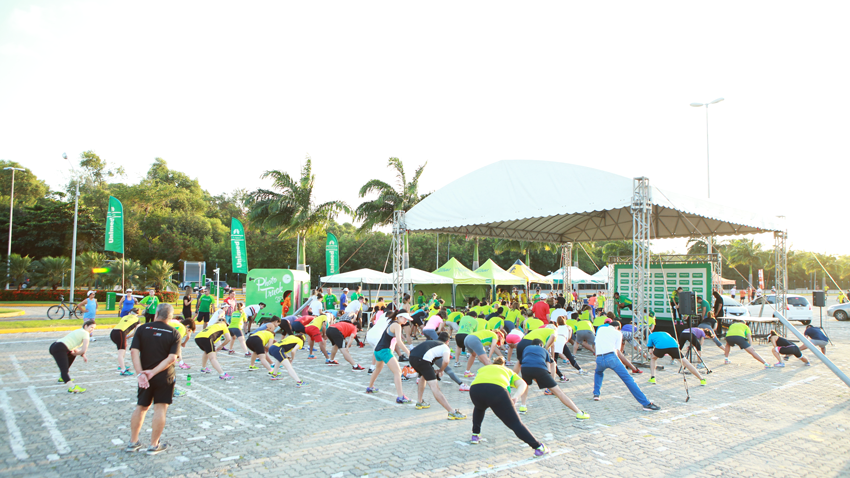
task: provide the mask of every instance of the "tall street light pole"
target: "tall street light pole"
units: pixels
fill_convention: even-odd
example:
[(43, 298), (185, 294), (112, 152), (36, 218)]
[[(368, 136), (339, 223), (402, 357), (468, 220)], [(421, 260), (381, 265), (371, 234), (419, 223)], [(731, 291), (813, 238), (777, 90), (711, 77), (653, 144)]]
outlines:
[[(75, 200), (74, 221), (72, 245), (71, 270), (70, 283), (70, 303), (74, 304), (75, 274), (76, 251), (77, 239), (78, 211), (79, 189), (79, 177), (75, 182)], [(63, 152), (63, 159), (68, 160), (67, 154)]]
[(10, 286), (11, 256), (12, 233), (13, 213), (14, 193), (15, 171), (26, 171), (23, 168), (7, 167), (3, 170), (12, 170), (10, 201), (9, 233), (7, 256), (7, 273), (6, 290), (9, 290)]
[[(710, 171), (709, 148), (709, 139), (708, 116), (708, 106), (714, 104), (724, 101), (722, 97), (706, 103), (691, 103), (690, 106), (695, 107), (705, 107), (706, 119), (706, 149), (707, 171), (707, 196), (710, 200)], [(710, 255), (713, 251), (713, 234), (709, 239), (707, 247), (707, 251)]]

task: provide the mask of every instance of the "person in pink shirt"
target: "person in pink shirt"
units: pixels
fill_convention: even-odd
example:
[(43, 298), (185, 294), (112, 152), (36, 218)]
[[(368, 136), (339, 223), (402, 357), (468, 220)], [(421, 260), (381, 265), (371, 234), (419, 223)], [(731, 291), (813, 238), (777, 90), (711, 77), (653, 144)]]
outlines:
[(444, 324), (445, 308), (438, 313), (432, 316), (428, 320), (422, 330), (423, 335), (425, 335), (430, 340), (438, 340), (438, 334), (442, 331)]

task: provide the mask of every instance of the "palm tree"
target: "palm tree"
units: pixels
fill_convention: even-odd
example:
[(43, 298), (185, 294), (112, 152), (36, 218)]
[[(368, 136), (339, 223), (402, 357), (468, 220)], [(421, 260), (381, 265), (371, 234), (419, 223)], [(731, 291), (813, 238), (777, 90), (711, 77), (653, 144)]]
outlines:
[(407, 211), (428, 195), (420, 195), (418, 182), (422, 174), (427, 162), (417, 168), (411, 180), (408, 182), (404, 170), (403, 163), (399, 158), (391, 157), (388, 161), (388, 167), (395, 171), (395, 187), (386, 182), (376, 179), (372, 179), (362, 186), (359, 192), (359, 197), (363, 198), (372, 193), (377, 193), (378, 197), (374, 200), (361, 203), (355, 210), (355, 219), (364, 221), (358, 230), (361, 232), (369, 231), (377, 226), (383, 226), (390, 225), (393, 220), (393, 212), (400, 210)]
[(117, 286), (134, 288), (141, 285), (140, 275), (143, 267), (138, 261), (132, 260), (124, 260), (123, 267), (123, 273), (124, 281), (122, 286), (122, 259), (119, 259), (112, 263), (109, 271), (103, 278), (106, 285), (111, 289)]
[(747, 266), (749, 271), (748, 280), (749, 284), (753, 285), (753, 267), (758, 268), (762, 262), (762, 248), (760, 244), (755, 243), (753, 239), (738, 239), (730, 242), (728, 246), (728, 256), (729, 264), (734, 267), (741, 266)]
[(94, 272), (95, 269), (104, 268), (107, 259), (104, 253), (89, 251), (77, 255), (76, 264), (76, 280), (79, 285), (83, 287), (94, 287), (101, 275), (99, 272)]
[(18, 254), (14, 253), (9, 256), (10, 264), (10, 280), (16, 284), (19, 291), (24, 281), (25, 281), (31, 270), (33, 260), (28, 256), (21, 256)]
[(50, 287), (55, 291), (62, 284), (66, 275), (70, 276), (70, 259), (66, 257), (53, 257), (49, 256), (41, 259), (33, 264), (33, 268), (35, 272), (35, 286)]
[(178, 285), (172, 278), (175, 273), (172, 263), (162, 260), (152, 260), (147, 269), (147, 275), (148, 285), (155, 288), (158, 291), (165, 290), (172, 291), (176, 291)]
[(349, 206), (341, 201), (331, 201), (316, 205), (313, 200), (313, 192), (315, 184), (315, 177), (312, 173), (311, 158), (307, 155), (306, 162), (301, 171), (301, 178), (296, 181), (287, 173), (277, 170), (264, 171), (261, 179), (272, 178), (272, 189), (258, 189), (250, 194), (248, 219), (266, 229), (280, 230), (278, 238), (298, 237), (299, 243), (303, 239), (297, 259), (297, 268), (303, 269), (306, 262), (306, 241), (308, 236), (324, 232), (340, 212), (351, 213)]

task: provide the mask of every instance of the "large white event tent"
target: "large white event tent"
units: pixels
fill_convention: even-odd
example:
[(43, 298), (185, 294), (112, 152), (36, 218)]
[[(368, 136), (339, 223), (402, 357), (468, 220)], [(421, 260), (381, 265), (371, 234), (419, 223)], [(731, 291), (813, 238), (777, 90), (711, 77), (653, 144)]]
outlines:
[[(403, 253), (403, 236), (406, 231), (439, 233), (563, 244), (564, 267), (571, 267), (571, 247), (574, 242), (609, 240), (633, 240), (635, 251), (632, 260), (635, 277), (633, 288), (637, 291), (632, 308), (640, 320), (649, 304), (650, 239), (735, 235), (773, 232), (775, 241), (775, 262), (777, 283), (776, 314), (789, 331), (809, 347), (809, 341), (784, 318), (787, 289), (787, 230), (783, 219), (733, 208), (651, 185), (647, 177), (629, 178), (592, 168), (559, 162), (528, 160), (506, 160), (493, 163), (463, 176), (431, 194), (405, 213), (398, 210), (394, 216), (393, 235), (393, 265), (399, 271)], [(812, 351), (850, 386), (850, 380), (818, 350)], [(499, 194), (480, 194), (480, 184), (499, 184)], [(570, 287), (570, 280), (565, 280), (565, 287)]]
[(595, 280), (600, 281), (599, 283), (608, 283), (609, 279), (609, 268), (607, 265), (602, 267), (599, 271), (591, 275), (591, 278)]
[[(570, 279), (573, 284), (602, 284), (607, 282), (607, 276), (604, 281), (599, 281), (577, 267), (573, 266), (570, 269)], [(545, 277), (547, 279), (557, 284), (561, 284), (564, 279), (564, 268), (561, 268)]]
[(320, 277), (320, 283), (345, 284), (388, 284), (392, 283), (392, 276), (389, 274), (366, 268), (328, 276)]
[[(453, 279), (439, 275), (416, 268), (408, 268), (403, 270), (403, 282), (406, 284), (453, 284)], [(391, 279), (393, 275), (389, 274), (388, 275)], [(391, 283), (390, 279), (387, 283)]]

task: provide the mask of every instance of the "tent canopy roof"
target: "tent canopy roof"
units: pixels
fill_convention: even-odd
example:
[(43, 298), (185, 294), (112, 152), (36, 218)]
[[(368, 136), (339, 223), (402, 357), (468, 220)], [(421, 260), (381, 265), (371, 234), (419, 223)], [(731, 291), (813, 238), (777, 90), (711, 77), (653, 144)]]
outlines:
[(490, 279), (492, 284), (497, 285), (525, 285), (527, 281), (510, 273), (509, 273), (496, 264), (492, 259), (488, 259), (484, 264), (474, 271), (475, 273)]
[(601, 281), (600, 283), (607, 283), (609, 280), (609, 272), (608, 265), (604, 266), (598, 271), (591, 276), (594, 279)]
[(408, 268), (404, 269), (402, 278), (404, 283), (419, 284), (453, 284), (453, 279), (415, 268)]
[(354, 283), (373, 284), (384, 284), (392, 282), (392, 275), (366, 268), (319, 278), (321, 283), (335, 283), (350, 284)]
[(456, 258), (453, 257), (437, 270), (433, 272), (435, 274), (452, 279), (453, 283), (457, 285), (466, 284), (478, 284), (483, 285), (488, 284), (488, 279), (472, 271), (460, 263)]
[(520, 260), (517, 260), (508, 270), (509, 273), (523, 279), (524, 281), (532, 283), (539, 283), (552, 284), (552, 280), (547, 278), (531, 269)]
[[(607, 275), (605, 280), (597, 280), (597, 278), (591, 276), (577, 267), (572, 266), (570, 270), (571, 282), (574, 284), (581, 284), (602, 283), (607, 282)], [(563, 282), (564, 278), (563, 268), (561, 268), (546, 277), (546, 278), (559, 284)]]
[[(632, 216), (630, 211), (634, 184), (633, 179), (587, 167), (558, 162), (526, 160), (505, 160), (491, 164), (457, 179), (427, 197), (406, 213), (406, 229), (414, 231), (423, 231), (557, 243), (632, 239)], [(652, 208), (652, 238), (664, 238), (743, 234), (785, 230), (784, 220), (724, 206), (655, 187), (650, 181)], [(499, 184), (499, 194), (480, 194), (480, 184)], [(565, 187), (565, 179), (570, 179), (569, 186)]]

